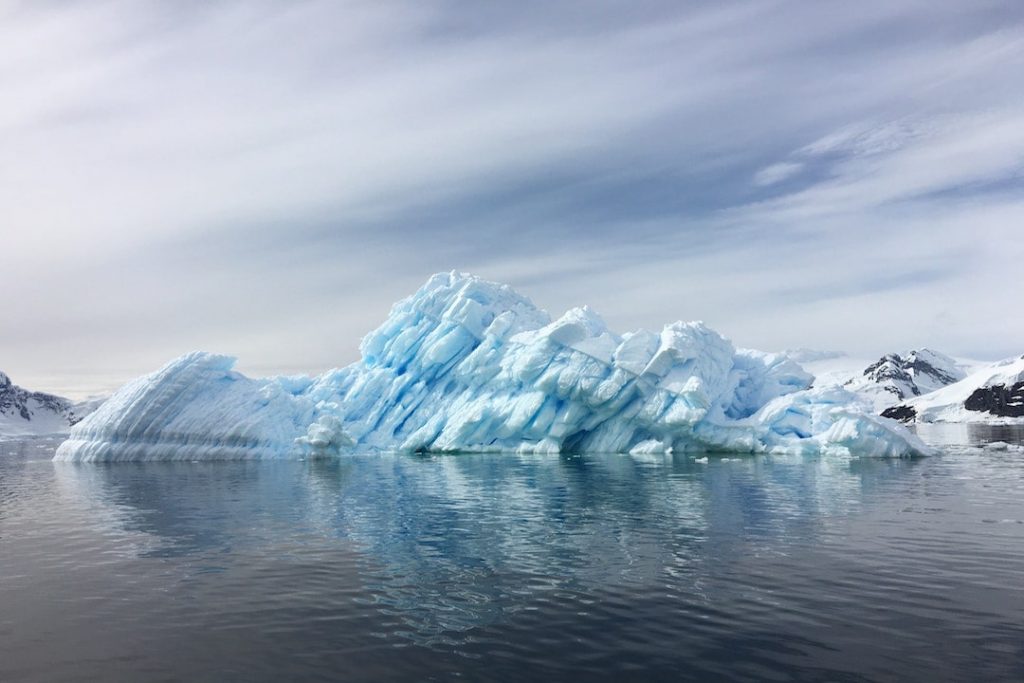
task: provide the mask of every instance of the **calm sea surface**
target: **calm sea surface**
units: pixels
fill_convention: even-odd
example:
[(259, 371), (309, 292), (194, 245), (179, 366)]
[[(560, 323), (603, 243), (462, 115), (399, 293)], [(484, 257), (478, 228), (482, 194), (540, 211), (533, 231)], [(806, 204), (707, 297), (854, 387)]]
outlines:
[(1024, 443), (1022, 429), (970, 430), (962, 428), (922, 434), (950, 444), (939, 457), (897, 461), (711, 456), (706, 464), (687, 457), (462, 455), (458, 456), (355, 455), (327, 461), (86, 465), (50, 463), (57, 440), (0, 441), (0, 681), (560, 680), (665, 681), (706, 680), (1024, 681), (1024, 453), (970, 446), (992, 440)]

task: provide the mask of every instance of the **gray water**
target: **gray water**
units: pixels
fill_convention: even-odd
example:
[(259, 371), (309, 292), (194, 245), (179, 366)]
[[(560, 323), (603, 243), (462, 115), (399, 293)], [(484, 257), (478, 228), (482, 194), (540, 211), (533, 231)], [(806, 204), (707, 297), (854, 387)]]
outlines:
[(1019, 429), (940, 431), (923, 436), (951, 443), (939, 457), (899, 461), (710, 456), (706, 465), (686, 456), (355, 455), (320, 461), (82, 465), (49, 462), (57, 440), (0, 442), (0, 681), (567, 680), (649, 681), (666, 680), (1024, 680), (1024, 453), (963, 445), (994, 440), (1024, 442)]

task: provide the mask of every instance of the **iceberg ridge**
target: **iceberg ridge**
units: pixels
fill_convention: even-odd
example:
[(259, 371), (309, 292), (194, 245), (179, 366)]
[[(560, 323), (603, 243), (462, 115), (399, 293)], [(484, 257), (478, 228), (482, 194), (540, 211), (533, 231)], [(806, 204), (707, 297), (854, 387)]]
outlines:
[(700, 322), (668, 324), (659, 334), (643, 330), (618, 336), (588, 307), (573, 308), (555, 320), (509, 287), (454, 272), (434, 276), (414, 295), (395, 304), (387, 320), (361, 342), (361, 361), (314, 378), (249, 379), (232, 370), (233, 359), (206, 353), (191, 353), (120, 389), (101, 409), (76, 426), (55, 457), (64, 460), (285, 457), (335, 453), (350, 447), (429, 452), (488, 451), (549, 452), (651, 452), (715, 450), (742, 452), (903, 456), (928, 453), (928, 447), (898, 423), (867, 414), (854, 395), (841, 389), (809, 389), (813, 377), (783, 355), (736, 349), (731, 342)]

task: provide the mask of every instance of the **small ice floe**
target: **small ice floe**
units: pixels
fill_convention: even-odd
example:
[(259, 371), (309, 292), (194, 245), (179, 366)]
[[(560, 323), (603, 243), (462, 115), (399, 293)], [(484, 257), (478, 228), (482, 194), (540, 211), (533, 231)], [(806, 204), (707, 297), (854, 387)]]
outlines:
[(985, 450), (997, 451), (1024, 452), (1024, 445), (1012, 444), (1002, 441), (996, 441), (984, 445)]

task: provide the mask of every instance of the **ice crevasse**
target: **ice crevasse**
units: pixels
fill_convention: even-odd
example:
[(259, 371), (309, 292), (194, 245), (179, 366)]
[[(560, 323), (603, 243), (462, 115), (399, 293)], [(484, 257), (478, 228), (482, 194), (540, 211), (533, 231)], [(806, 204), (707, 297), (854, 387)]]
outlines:
[(897, 422), (872, 415), (854, 395), (839, 388), (811, 389), (812, 376), (785, 356), (741, 349), (700, 322), (672, 323), (658, 333), (643, 330), (618, 336), (589, 307), (573, 308), (556, 320), (509, 287), (460, 273), (436, 274), (414, 295), (395, 304), (385, 322), (361, 341), (361, 361), (316, 377), (249, 378), (233, 370), (233, 358), (201, 352), (187, 354), (121, 388), (97, 411), (74, 427), (55, 457), (59, 460), (214, 459), (297, 457), (341, 453), (352, 448), (429, 452), (490, 451), (549, 452), (627, 452), (716, 451), (901, 457), (928, 453), (928, 447)]

